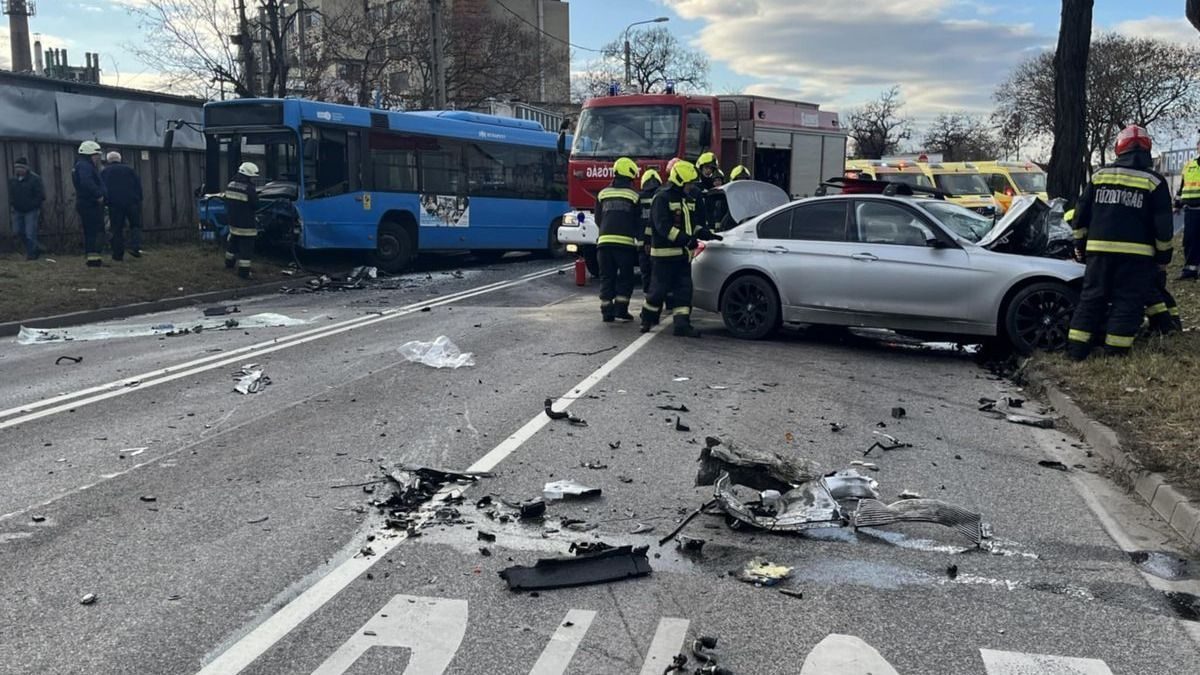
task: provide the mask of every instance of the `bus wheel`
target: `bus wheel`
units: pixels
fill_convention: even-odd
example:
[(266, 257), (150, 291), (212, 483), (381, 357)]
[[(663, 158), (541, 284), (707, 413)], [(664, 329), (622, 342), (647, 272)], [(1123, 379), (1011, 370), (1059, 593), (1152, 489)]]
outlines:
[(415, 244), (410, 232), (396, 222), (385, 222), (379, 226), (376, 249), (370, 253), (371, 263), (383, 271), (394, 274), (403, 271), (413, 259), (415, 252)]

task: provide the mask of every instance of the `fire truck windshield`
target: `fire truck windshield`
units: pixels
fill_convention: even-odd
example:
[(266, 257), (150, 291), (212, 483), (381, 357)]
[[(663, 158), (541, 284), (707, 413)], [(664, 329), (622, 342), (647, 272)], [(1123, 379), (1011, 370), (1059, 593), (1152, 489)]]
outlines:
[(681, 107), (668, 105), (656, 106), (610, 106), (586, 108), (582, 111), (576, 128), (571, 157), (580, 158), (613, 159), (621, 156), (650, 159), (667, 159), (676, 155), (679, 150)]

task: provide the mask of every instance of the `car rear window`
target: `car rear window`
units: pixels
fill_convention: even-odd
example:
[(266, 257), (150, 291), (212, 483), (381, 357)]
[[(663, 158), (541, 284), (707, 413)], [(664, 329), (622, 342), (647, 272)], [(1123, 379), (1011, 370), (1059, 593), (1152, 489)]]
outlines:
[(792, 209), (792, 239), (818, 241), (846, 241), (846, 226), (847, 204), (846, 200), (833, 200), (798, 206)]

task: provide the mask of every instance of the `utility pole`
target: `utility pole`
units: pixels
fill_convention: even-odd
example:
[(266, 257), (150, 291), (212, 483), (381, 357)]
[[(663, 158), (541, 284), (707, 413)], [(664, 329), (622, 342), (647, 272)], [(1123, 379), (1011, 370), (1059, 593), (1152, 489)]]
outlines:
[(302, 87), (306, 87), (306, 70), (305, 66), (306, 50), (306, 31), (308, 19), (306, 13), (305, 0), (299, 0), (296, 18), (299, 22), (298, 29), (298, 47), (297, 51), (298, 77)]
[(445, 109), (447, 102), (444, 60), (444, 51), (442, 23), (442, 0), (429, 0), (431, 11), (431, 49), (432, 71), (434, 90), (434, 109)]
[(246, 13), (245, 0), (235, 0), (238, 13), (238, 34), (234, 36), (234, 43), (238, 45), (239, 51), (239, 58), (242, 64), (243, 89), (250, 98), (256, 95), (256, 87), (255, 83), (256, 73), (253, 44), (249, 28), (249, 23)]

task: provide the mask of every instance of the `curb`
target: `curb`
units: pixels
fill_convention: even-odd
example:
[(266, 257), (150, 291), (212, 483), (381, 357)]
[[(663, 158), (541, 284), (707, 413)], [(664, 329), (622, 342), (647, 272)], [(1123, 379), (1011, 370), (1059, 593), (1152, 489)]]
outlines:
[(117, 319), (169, 310), (192, 305), (210, 303), (274, 293), (291, 288), (305, 285), (312, 276), (297, 276), (282, 282), (273, 282), (167, 298), (158, 300), (70, 313), (40, 318), (24, 319), (0, 323), (0, 337), (18, 335), (21, 325), (36, 328), (59, 328)]
[(1133, 491), (1182, 538), (1185, 544), (1194, 550), (1200, 550), (1200, 499), (1190, 497), (1183, 491), (1169, 484), (1165, 475), (1147, 471), (1141, 467), (1140, 463), (1121, 448), (1119, 436), (1113, 430), (1089, 417), (1070, 397), (1055, 386), (1041, 378), (1033, 377), (1036, 384), (1042, 387), (1051, 404), (1066, 417), (1069, 422), (1113, 469), (1133, 487)]

